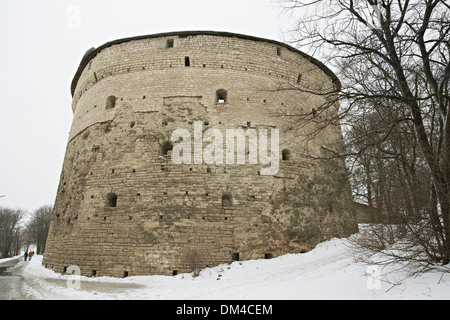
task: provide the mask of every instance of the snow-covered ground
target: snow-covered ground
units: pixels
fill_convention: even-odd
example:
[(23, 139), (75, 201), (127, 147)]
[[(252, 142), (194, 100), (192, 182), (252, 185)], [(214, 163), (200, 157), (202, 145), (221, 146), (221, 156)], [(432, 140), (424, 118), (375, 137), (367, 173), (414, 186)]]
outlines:
[(121, 279), (108, 277), (92, 278), (88, 277), (58, 274), (41, 266), (42, 256), (36, 256), (30, 261), (20, 263), (19, 271), (24, 279), (22, 290), (25, 297), (32, 299), (169, 299), (183, 300), (187, 299), (202, 300), (237, 300), (318, 299), (450, 299), (450, 273), (434, 272), (425, 273), (417, 277), (407, 277), (407, 270), (401, 269), (392, 273), (374, 266), (369, 266), (359, 262), (355, 262), (346, 239), (333, 239), (320, 244), (312, 251), (301, 254), (290, 254), (267, 260), (256, 260), (236, 262), (202, 270), (199, 276), (194, 278), (189, 274), (182, 274), (175, 276), (135, 276)]

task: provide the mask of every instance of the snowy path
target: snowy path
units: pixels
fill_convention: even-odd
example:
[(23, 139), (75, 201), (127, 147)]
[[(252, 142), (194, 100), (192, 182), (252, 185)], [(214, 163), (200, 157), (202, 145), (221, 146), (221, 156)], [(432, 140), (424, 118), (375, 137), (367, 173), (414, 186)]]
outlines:
[(0, 265), (0, 300), (21, 300), (25, 299), (21, 291), (23, 280), (21, 276), (15, 274), (15, 272), (10, 269), (15, 267), (20, 260), (24, 258), (18, 257), (11, 259), (3, 259), (3, 261)]
[[(192, 299), (225, 300), (232, 299), (243, 300), (312, 299), (450, 299), (450, 273), (429, 272), (419, 277), (405, 279), (406, 271), (401, 270), (395, 274), (381, 275), (381, 280), (368, 278), (365, 271), (368, 266), (354, 262), (351, 251), (346, 245), (346, 239), (333, 239), (318, 245), (313, 251), (301, 254), (290, 254), (267, 260), (256, 260), (236, 262), (202, 270), (199, 277), (194, 278), (189, 274), (182, 274), (175, 276), (136, 276), (123, 279), (104, 277), (94, 278), (80, 277), (80, 290), (68, 287), (73, 283), (69, 275), (60, 275), (41, 266), (42, 256), (35, 256), (31, 262), (21, 262), (22, 267), (21, 274), (24, 280), (22, 290), (25, 297), (31, 299), (167, 299), (187, 300)], [(376, 281), (377, 286), (371, 286), (369, 281)], [(400, 281), (399, 285), (393, 287), (391, 283)]]

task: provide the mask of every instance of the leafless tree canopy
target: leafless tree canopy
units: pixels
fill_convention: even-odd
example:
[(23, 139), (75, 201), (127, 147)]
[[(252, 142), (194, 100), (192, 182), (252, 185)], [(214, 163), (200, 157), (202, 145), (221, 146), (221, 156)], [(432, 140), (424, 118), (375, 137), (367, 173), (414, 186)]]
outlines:
[(52, 206), (47, 205), (39, 208), (33, 212), (32, 218), (28, 224), (26, 228), (27, 240), (31, 243), (36, 245), (36, 254), (42, 254), (44, 250), (50, 225), (51, 217), (53, 209)]
[(21, 230), (20, 223), (24, 215), (24, 211), (20, 209), (16, 210), (0, 207), (0, 258), (5, 258), (16, 255), (20, 252), (21, 242), (20, 243), (21, 235)]
[(364, 198), (369, 205), (377, 208), (388, 223), (395, 223), (395, 238), (407, 237), (410, 244), (419, 250), (427, 262), (448, 264), (450, 259), (450, 114), (449, 80), (450, 76), (450, 6), (445, 0), (317, 0), (313, 1), (285, 0), (280, 2), (284, 9), (302, 13), (290, 34), (294, 44), (330, 65), (341, 80), (342, 86), (336, 96), (341, 106), (340, 118), (347, 144), (347, 161), (351, 166), (354, 191), (357, 196)]
[(30, 219), (26, 219), (27, 213), (24, 209), (13, 209), (0, 207), (0, 258), (5, 258), (15, 256), (20, 254), (22, 250), (28, 250), (31, 245), (36, 245), (36, 254), (42, 254), (45, 248), (46, 241), (50, 223), (52, 211), (53, 211), (52, 207), (47, 205), (36, 209), (31, 215)]

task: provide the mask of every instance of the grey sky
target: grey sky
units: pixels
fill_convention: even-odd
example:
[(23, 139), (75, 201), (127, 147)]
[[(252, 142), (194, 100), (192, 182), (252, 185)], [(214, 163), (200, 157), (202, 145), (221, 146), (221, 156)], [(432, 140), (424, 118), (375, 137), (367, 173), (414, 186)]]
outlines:
[(289, 16), (281, 14), (281, 10), (273, 0), (233, 0), (221, 1), (192, 0), (188, 1), (174, 0), (81, 1), (73, 0), (0, 0), (0, 28), (2, 48), (0, 54), (0, 194), (0, 206), (25, 209), (31, 211), (45, 204), (53, 204), (55, 198), (72, 118), (70, 84), (83, 55), (90, 47), (97, 47), (109, 41), (126, 37), (164, 32), (190, 30), (206, 30), (234, 32), (283, 41), (283, 30), (289, 28)]

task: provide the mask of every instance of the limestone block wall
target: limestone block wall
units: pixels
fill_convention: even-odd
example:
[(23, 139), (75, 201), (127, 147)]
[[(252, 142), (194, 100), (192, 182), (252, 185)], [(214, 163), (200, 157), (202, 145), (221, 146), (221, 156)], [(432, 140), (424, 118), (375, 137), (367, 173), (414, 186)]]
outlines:
[[(313, 122), (300, 126), (293, 126), (294, 114), (310, 112), (324, 103), (328, 97), (309, 92), (328, 92), (340, 84), (335, 76), (319, 62), (297, 50), (279, 42), (236, 34), (198, 31), (151, 35), (113, 41), (87, 53), (81, 63), (72, 85), (74, 115), (43, 263), (47, 267), (63, 273), (71, 264), (79, 266), (83, 275), (116, 277), (147, 274), (162, 274), (169, 275), (238, 260), (276, 257), (281, 254), (306, 251), (327, 238), (350, 235), (356, 228), (350, 192), (344, 165), (340, 160), (320, 160), (303, 154), (321, 156), (323, 145), (339, 145), (343, 139), (338, 125), (330, 126), (306, 143), (301, 137), (317, 129)], [(227, 129), (240, 129), (245, 132), (277, 129), (279, 133), (279, 166), (276, 174), (260, 174), (264, 165), (250, 161), (250, 141), (245, 142), (245, 163), (226, 163), (224, 154), (223, 164), (195, 162), (195, 150), (192, 146), (192, 164), (175, 164), (170, 151), (178, 143), (170, 139), (175, 130), (186, 129), (194, 136), (195, 128), (203, 134), (209, 129), (218, 129), (225, 137)], [(332, 116), (338, 111), (336, 106), (321, 117)]]

